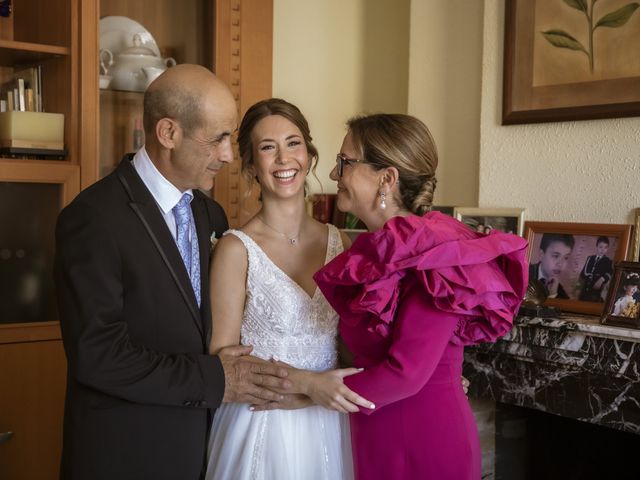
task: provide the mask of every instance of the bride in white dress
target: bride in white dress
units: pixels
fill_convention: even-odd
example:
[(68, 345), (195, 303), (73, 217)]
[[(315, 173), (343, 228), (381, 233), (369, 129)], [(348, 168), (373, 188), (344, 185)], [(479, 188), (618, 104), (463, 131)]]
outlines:
[[(346, 375), (356, 373), (355, 369), (337, 370), (337, 316), (315, 284), (311, 276), (347, 246), (348, 240), (334, 226), (321, 224), (307, 215), (304, 206), (305, 179), (317, 157), (317, 151), (311, 142), (308, 124), (298, 109), (284, 100), (270, 99), (254, 105), (243, 118), (239, 133), (239, 141), (243, 172), (256, 179), (261, 187), (262, 209), (240, 230), (231, 230), (216, 244), (211, 267), (211, 288), (213, 331), (210, 350), (213, 354), (225, 346), (241, 344), (253, 346), (252, 355), (265, 359), (279, 360), (300, 369), (327, 373), (311, 374), (317, 381), (336, 382)], [(347, 412), (357, 410), (352, 403), (365, 402), (350, 392), (337, 400), (314, 399), (332, 410), (316, 404), (305, 395), (285, 395), (274, 406), (280, 409), (256, 411), (247, 404), (225, 403), (215, 412), (208, 450), (207, 480), (288, 480), (336, 480), (353, 478)]]

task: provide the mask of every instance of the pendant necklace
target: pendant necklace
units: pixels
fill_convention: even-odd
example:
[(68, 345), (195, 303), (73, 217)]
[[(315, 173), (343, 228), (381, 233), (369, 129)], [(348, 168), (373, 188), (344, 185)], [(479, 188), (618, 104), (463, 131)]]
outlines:
[(256, 218), (262, 223), (266, 226), (273, 231), (286, 239), (291, 246), (297, 246), (297, 245), (299, 241), (299, 232), (296, 236), (292, 237), (291, 237), (282, 232), (281, 232), (270, 225), (265, 221), (262, 219), (260, 215), (256, 215)]

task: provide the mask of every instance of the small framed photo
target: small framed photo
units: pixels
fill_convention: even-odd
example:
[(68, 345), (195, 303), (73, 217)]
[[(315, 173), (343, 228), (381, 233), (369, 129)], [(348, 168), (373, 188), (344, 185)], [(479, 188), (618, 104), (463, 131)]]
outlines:
[(511, 233), (519, 235), (523, 235), (523, 221), (525, 208), (487, 208), (465, 207), (456, 207), (454, 210), (454, 217), (468, 226), (472, 229), (484, 233), (488, 233), (492, 230), (496, 230), (507, 233)]
[(454, 206), (433, 205), (432, 204), (431, 211), (437, 211), (444, 214), (452, 217), (454, 216), (454, 212), (455, 206)]
[(607, 324), (635, 328), (640, 328), (640, 263), (636, 262), (621, 262), (615, 265), (615, 270), (604, 311), (601, 320), (603, 324)]
[(602, 314), (607, 295), (612, 284), (615, 262), (625, 261), (630, 241), (631, 225), (548, 222), (535, 222), (527, 221), (525, 225), (525, 237), (528, 241), (529, 279), (536, 279), (542, 284), (548, 297), (545, 304), (557, 307), (564, 311), (598, 315)]

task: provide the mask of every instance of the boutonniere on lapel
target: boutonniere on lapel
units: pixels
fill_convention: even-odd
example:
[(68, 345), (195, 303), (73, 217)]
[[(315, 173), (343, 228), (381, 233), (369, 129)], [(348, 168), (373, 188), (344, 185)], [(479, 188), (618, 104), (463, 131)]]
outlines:
[(218, 240), (218, 238), (216, 238), (216, 233), (217, 232), (213, 231), (210, 237), (211, 252), (212, 251), (213, 251)]

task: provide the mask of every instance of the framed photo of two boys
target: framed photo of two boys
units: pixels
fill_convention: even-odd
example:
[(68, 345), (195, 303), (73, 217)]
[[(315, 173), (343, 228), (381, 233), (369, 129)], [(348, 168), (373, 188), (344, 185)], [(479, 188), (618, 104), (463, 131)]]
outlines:
[(614, 279), (614, 264), (626, 259), (630, 241), (632, 225), (547, 222), (526, 222), (524, 236), (528, 241), (529, 278), (537, 280), (544, 288), (547, 298), (545, 304), (557, 307), (564, 311), (599, 315), (603, 313), (603, 308)]

